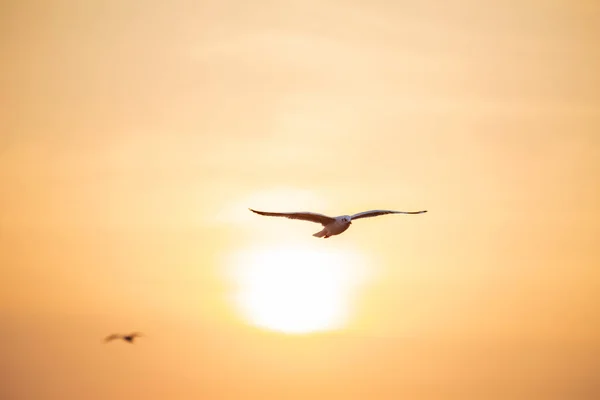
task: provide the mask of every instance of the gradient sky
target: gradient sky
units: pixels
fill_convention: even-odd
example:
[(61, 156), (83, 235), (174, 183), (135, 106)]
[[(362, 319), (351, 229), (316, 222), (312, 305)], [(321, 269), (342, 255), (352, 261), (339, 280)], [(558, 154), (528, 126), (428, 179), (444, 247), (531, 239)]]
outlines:
[[(590, 399), (600, 397), (600, 6), (595, 1), (333, 1), (43, 1), (4, 1), (0, 7), (0, 269), (0, 398), (5, 399), (428, 399)], [(231, 304), (225, 257), (267, 243), (284, 226), (283, 240), (313, 248), (356, 249), (374, 273), (356, 297), (350, 321), (340, 330), (307, 336), (286, 336), (252, 328)], [(374, 208), (429, 209), (424, 216), (393, 216), (357, 222), (343, 235), (319, 241), (311, 236), (318, 228), (305, 222), (265, 220), (246, 209), (309, 210), (336, 215)], [(103, 345), (100, 340), (110, 332), (141, 330), (149, 335), (137, 346)]]

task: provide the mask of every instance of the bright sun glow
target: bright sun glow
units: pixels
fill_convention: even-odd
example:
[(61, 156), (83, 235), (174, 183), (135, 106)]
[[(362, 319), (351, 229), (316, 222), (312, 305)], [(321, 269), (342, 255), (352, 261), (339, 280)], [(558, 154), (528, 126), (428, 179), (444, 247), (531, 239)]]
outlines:
[(360, 269), (362, 265), (359, 255), (353, 252), (306, 249), (295, 247), (278, 247), (270, 249), (254, 250), (238, 254), (234, 262), (235, 280), (239, 287), (235, 300), (243, 315), (253, 324), (260, 327), (288, 333), (304, 333), (334, 329), (341, 327), (348, 317), (353, 290), (361, 279)]

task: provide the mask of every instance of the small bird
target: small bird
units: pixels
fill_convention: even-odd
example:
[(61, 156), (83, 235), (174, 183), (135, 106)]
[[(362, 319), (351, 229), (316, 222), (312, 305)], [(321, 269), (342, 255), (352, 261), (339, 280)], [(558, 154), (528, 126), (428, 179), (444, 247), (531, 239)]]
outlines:
[(352, 215), (346, 215), (335, 217), (331, 217), (321, 214), (309, 212), (296, 212), (282, 213), (258, 211), (250, 208), (249, 210), (260, 215), (267, 216), (285, 217), (288, 218), (308, 221), (322, 224), (324, 229), (312, 235), (319, 238), (328, 238), (331, 236), (338, 235), (347, 230), (352, 223), (351, 221), (363, 218), (373, 217), (388, 214), (417, 214), (426, 213), (428, 210), (418, 211), (404, 211), (382, 210), (372, 210), (359, 213)]
[(122, 339), (130, 343), (133, 343), (135, 338), (143, 336), (141, 333), (137, 332), (133, 332), (133, 333), (127, 335), (117, 334), (112, 334), (106, 337), (104, 341), (109, 342), (116, 339)]

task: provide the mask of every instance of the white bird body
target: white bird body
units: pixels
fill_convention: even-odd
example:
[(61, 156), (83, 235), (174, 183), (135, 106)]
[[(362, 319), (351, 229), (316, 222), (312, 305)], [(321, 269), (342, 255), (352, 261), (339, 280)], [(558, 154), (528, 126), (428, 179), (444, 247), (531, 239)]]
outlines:
[(334, 221), (324, 226), (323, 230), (312, 235), (316, 237), (321, 237), (328, 238), (328, 237), (341, 234), (349, 228), (352, 222), (350, 216), (337, 216)]
[(347, 230), (354, 220), (388, 214), (417, 214), (426, 213), (426, 210), (420, 211), (404, 211), (382, 210), (372, 210), (359, 213), (352, 215), (345, 215), (334, 217), (329, 217), (325, 215), (309, 212), (296, 212), (282, 213), (258, 211), (251, 209), (249, 210), (260, 215), (269, 216), (286, 217), (286, 218), (303, 220), (322, 224), (324, 228), (312, 236), (326, 238), (340, 234)]

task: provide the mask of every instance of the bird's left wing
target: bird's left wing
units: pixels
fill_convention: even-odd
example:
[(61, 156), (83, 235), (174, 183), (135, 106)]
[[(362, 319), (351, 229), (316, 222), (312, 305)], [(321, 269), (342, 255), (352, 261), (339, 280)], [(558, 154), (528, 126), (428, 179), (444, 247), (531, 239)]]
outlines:
[(389, 214), (417, 214), (426, 213), (428, 210), (416, 211), (405, 211), (383, 210), (371, 210), (352, 215), (351, 218), (353, 220), (372, 217)]
[(330, 223), (335, 222), (335, 218), (334, 218), (321, 214), (309, 212), (292, 212), (286, 213), (268, 212), (260, 211), (249, 209), (251, 211), (258, 214), (265, 216), (269, 216), (284, 217), (288, 218), (308, 221), (323, 224), (321, 225), (326, 225)]
[(108, 342), (117, 339), (121, 337), (121, 335), (117, 334), (112, 334), (108, 336), (103, 340), (106, 342)]

